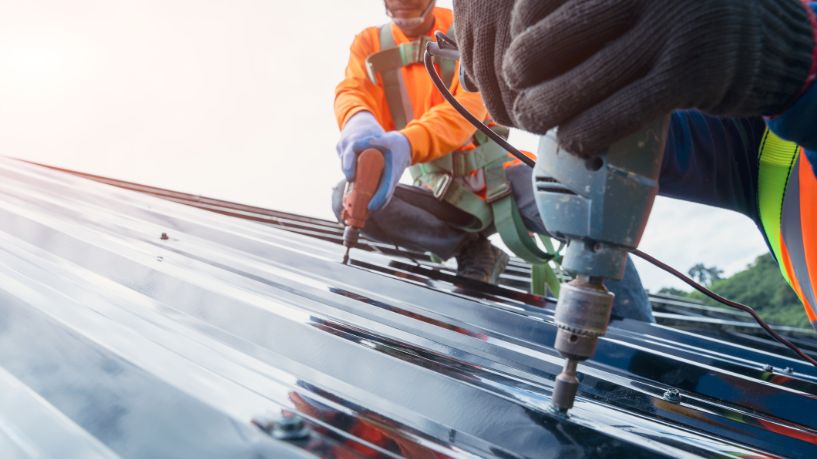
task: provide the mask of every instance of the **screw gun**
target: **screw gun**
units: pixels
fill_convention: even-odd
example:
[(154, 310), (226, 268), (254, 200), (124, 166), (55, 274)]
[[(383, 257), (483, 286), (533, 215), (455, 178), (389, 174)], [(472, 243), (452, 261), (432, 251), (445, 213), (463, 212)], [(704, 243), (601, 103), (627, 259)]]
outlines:
[(383, 153), (374, 147), (360, 153), (357, 158), (355, 180), (348, 183), (344, 196), (343, 203), (342, 220), (346, 226), (343, 235), (343, 245), (347, 248), (342, 262), (348, 265), (350, 251), (358, 242), (359, 234), (364, 226), (369, 214), (369, 203), (378, 188), (383, 172), (385, 163)]
[(603, 279), (620, 280), (624, 274), (628, 253), (638, 246), (658, 190), (658, 181), (669, 117), (663, 117), (640, 131), (613, 144), (603, 153), (587, 158), (571, 154), (560, 147), (554, 129), (541, 138), (533, 179), (536, 203), (545, 226), (555, 237), (568, 241), (561, 267), (577, 275), (574, 280), (562, 286), (555, 313), (555, 320), (558, 328), (554, 347), (567, 359), (563, 369), (556, 379), (552, 403), (560, 413), (571, 409), (578, 389), (577, 365), (593, 355), (599, 337), (606, 333), (614, 297), (603, 285)]

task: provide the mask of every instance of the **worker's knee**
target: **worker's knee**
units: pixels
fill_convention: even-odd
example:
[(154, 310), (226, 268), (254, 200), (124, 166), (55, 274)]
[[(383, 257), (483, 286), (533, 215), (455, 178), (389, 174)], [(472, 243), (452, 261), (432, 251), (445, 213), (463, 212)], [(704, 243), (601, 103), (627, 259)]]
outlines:
[(524, 164), (510, 167), (505, 171), (512, 188), (513, 194), (523, 220), (528, 230), (542, 234), (547, 233), (544, 224), (540, 216), (533, 192), (532, 177), (532, 169)]
[(343, 205), (343, 197), (346, 186), (346, 180), (342, 180), (333, 188), (332, 197), (332, 209), (335, 215), (337, 220), (340, 222), (342, 213)]
[(612, 319), (630, 319), (648, 322), (653, 322), (655, 321), (649, 299), (643, 287), (638, 273), (632, 260), (628, 257), (627, 265), (623, 279), (619, 281), (604, 281), (607, 288), (615, 295), (615, 299), (612, 312)]

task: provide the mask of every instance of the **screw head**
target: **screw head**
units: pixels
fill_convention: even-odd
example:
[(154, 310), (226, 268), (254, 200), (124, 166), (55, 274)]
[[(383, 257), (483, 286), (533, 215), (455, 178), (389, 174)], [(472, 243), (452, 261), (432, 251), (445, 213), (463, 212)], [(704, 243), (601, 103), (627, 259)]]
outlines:
[(784, 373), (789, 374), (793, 374), (794, 372), (793, 368), (789, 367), (785, 367), (783, 370)]
[(310, 430), (301, 417), (295, 413), (282, 409), (279, 416), (268, 416), (268, 415), (257, 417), (251, 420), (251, 423), (269, 435), (278, 440), (287, 441), (297, 441), (307, 439), (310, 435)]
[(160, 238), (160, 240), (169, 240), (169, 237), (167, 233), (163, 232), (162, 231)]
[(763, 367), (763, 371), (767, 373), (772, 373), (774, 372), (774, 368), (772, 365), (768, 364), (767, 364)]
[(282, 410), (280, 417), (273, 422), (270, 433), (272, 437), (280, 440), (289, 441), (302, 440), (308, 438), (310, 434), (309, 428), (306, 425), (302, 417), (295, 413), (287, 410)]
[(676, 389), (672, 388), (665, 391), (662, 398), (666, 401), (677, 404), (681, 402), (681, 397), (680, 392)]

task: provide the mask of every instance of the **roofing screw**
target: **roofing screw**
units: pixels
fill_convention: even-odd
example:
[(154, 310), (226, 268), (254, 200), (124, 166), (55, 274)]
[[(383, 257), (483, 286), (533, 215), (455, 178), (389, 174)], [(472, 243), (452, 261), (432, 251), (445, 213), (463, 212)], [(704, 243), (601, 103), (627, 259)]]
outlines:
[(252, 423), (277, 440), (288, 441), (304, 440), (310, 436), (310, 430), (301, 417), (295, 413), (282, 409), (280, 417), (275, 419), (263, 418), (252, 419)]
[(663, 395), (663, 399), (668, 402), (677, 404), (681, 402), (681, 396), (679, 390), (672, 388), (674, 389), (669, 389), (665, 391)]
[(160, 240), (169, 240), (169, 237), (167, 233), (163, 232), (162, 231), (160, 238)]
[(774, 371), (774, 367), (771, 365), (770, 364), (766, 364), (763, 368), (763, 372), (769, 373), (773, 373)]
[(785, 367), (783, 370), (784, 373), (789, 374), (793, 374), (794, 372), (793, 368), (789, 367)]

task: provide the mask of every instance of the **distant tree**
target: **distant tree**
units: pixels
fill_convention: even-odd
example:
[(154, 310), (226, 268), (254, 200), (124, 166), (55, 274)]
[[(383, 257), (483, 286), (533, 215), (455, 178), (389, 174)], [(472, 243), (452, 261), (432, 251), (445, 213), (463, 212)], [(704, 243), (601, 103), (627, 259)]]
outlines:
[(702, 263), (698, 263), (689, 269), (688, 274), (694, 279), (706, 286), (711, 286), (713, 283), (722, 279), (723, 271), (715, 266), (707, 267)]

